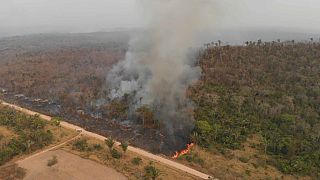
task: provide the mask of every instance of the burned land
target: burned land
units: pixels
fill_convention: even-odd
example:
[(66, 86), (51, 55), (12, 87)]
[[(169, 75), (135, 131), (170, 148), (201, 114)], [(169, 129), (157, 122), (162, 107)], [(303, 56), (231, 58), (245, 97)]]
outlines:
[[(164, 145), (165, 138), (159, 129), (153, 128), (148, 128), (140, 123), (131, 121), (125, 115), (125, 106), (123, 102), (111, 102), (108, 99), (108, 87), (106, 83), (107, 72), (111, 69), (113, 65), (124, 58), (128, 48), (129, 34), (125, 32), (121, 33), (101, 33), (69, 35), (65, 34), (47, 35), (35, 35), (31, 36), (6, 38), (1, 40), (1, 50), (0, 85), (2, 92), (2, 97), (6, 100), (40, 112), (54, 116), (62, 117), (73, 123), (81, 126), (91, 131), (97, 132), (104, 135), (110, 135), (119, 139), (128, 141), (137, 146), (142, 147), (154, 152), (171, 153), (176, 149), (175, 144)], [(179, 141), (181, 149), (187, 139), (181, 135), (184, 141)], [(168, 137), (165, 139), (172, 139)]]
[[(97, 34), (62, 35), (37, 35), (25, 37), (14, 37), (0, 40), (0, 84), (3, 99), (54, 116), (63, 117), (68, 121), (103, 135), (110, 135), (121, 140), (126, 140), (135, 145), (157, 153), (171, 154), (191, 141), (208, 151), (218, 151), (223, 155), (230, 150), (243, 149), (243, 145), (251, 135), (259, 136), (259, 143), (249, 145), (266, 156), (266, 163), (275, 167), (283, 173), (307, 176), (319, 178), (320, 166), (320, 81), (320, 44), (312, 40), (304, 43), (291, 41), (285, 42), (248, 42), (241, 46), (220, 45), (220, 42), (208, 44), (200, 50), (198, 65), (202, 68), (202, 74), (200, 80), (186, 91), (187, 97), (195, 103), (195, 108), (190, 115), (194, 117), (194, 129), (190, 137), (185, 137), (184, 133), (177, 128), (174, 134), (176, 142), (171, 141), (172, 137), (163, 131), (165, 125), (153, 118), (152, 110), (147, 107), (138, 108), (136, 119), (129, 119), (127, 115), (129, 110), (128, 100), (130, 95), (121, 99), (113, 100), (108, 99), (109, 90), (106, 81), (106, 75), (113, 65), (125, 58), (128, 49), (129, 35), (125, 33), (95, 33)], [(191, 156), (184, 156), (190, 162), (196, 160)]]

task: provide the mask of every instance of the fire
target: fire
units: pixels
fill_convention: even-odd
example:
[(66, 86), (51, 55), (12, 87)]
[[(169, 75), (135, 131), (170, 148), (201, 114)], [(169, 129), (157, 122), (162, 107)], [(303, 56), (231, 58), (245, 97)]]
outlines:
[(194, 145), (193, 143), (189, 143), (191, 144), (187, 144), (187, 148), (183, 150), (179, 151), (181, 152), (176, 151), (174, 155), (172, 157), (173, 159), (177, 159), (178, 157), (189, 153), (191, 149)]

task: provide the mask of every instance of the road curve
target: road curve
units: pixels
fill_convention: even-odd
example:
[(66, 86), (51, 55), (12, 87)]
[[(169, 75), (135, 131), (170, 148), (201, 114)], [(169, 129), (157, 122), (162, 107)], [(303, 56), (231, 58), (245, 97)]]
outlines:
[[(128, 150), (136, 153), (154, 160), (161, 163), (172, 167), (180, 170), (186, 173), (193, 175), (202, 179), (208, 179), (212, 178), (212, 177), (208, 175), (191, 168), (176, 162), (160, 156), (151, 153), (136, 147), (130, 146), (129, 145)], [(104, 141), (106, 137), (87, 131), (80, 127), (66, 122), (61, 120), (60, 124), (61, 126), (66, 128), (75, 130), (80, 131), (85, 135)], [(20, 107), (16, 105), (5, 102), (1, 100), (0, 100), (2, 105), (4, 105), (29, 115), (39, 115), (39, 117), (45, 120), (49, 121), (53, 118), (52, 117), (36, 112)], [(116, 142), (115, 145), (120, 145), (120, 142)]]

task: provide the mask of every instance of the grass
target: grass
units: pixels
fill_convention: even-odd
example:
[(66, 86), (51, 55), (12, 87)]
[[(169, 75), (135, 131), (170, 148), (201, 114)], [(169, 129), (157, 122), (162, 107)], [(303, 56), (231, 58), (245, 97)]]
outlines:
[(135, 165), (140, 165), (142, 161), (143, 160), (139, 157), (134, 157), (131, 161), (132, 164)]
[(241, 162), (245, 163), (248, 163), (250, 159), (246, 157), (240, 157), (238, 158)]
[[(252, 144), (257, 142), (258, 136), (253, 136), (246, 142), (242, 144), (243, 148), (240, 150), (231, 150), (227, 153), (216, 147), (209, 150), (206, 150), (197, 146), (192, 149), (191, 153), (185, 156), (178, 159), (179, 162), (187, 165), (205, 173), (210, 174), (219, 179), (252, 179), (250, 177), (255, 177), (255, 179), (264, 179), (270, 177), (274, 179), (282, 176), (286, 179), (293, 179), (294, 177), (290, 175), (286, 175), (282, 173), (274, 167), (266, 163), (268, 157), (263, 152), (256, 148), (252, 148)], [(202, 159), (203, 164), (196, 161), (189, 160), (193, 158), (197, 159)], [(299, 177), (302, 179), (308, 179), (308, 177)]]
[(22, 168), (18, 167), (18, 165), (16, 164), (11, 164), (13, 165), (4, 166), (0, 167), (0, 179), (7, 179), (5, 180), (14, 179), (22, 179), (24, 178), (26, 174), (26, 170)]

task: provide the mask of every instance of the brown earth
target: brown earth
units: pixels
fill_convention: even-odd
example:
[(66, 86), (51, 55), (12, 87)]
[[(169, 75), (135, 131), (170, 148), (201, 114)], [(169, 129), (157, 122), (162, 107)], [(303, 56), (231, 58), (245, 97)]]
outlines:
[[(58, 179), (63, 180), (70, 180), (75, 179), (80, 180), (93, 179), (97, 180), (101, 179), (106, 180), (122, 180), (127, 179), (125, 176), (115, 170), (102, 165), (90, 160), (84, 159), (76, 155), (67, 152), (62, 150), (58, 150), (54, 151), (50, 151), (32, 158), (19, 162), (18, 165), (26, 170), (25, 180), (39, 179), (54, 180)], [(49, 159), (50, 159), (54, 156), (56, 156), (58, 161), (55, 165), (51, 166), (51, 167), (47, 165)]]
[[(158, 160), (153, 157), (151, 158), (142, 153), (142, 154), (130, 150), (133, 148), (129, 148), (125, 154), (122, 150), (117, 142), (113, 147), (119, 151), (122, 155), (121, 159), (116, 159), (112, 157), (109, 150), (104, 141), (93, 137), (84, 136), (80, 139), (86, 139), (88, 143), (89, 147), (91, 147), (96, 144), (100, 144), (102, 148), (101, 150), (81, 151), (78, 150), (73, 147), (72, 142), (61, 148), (68, 152), (82, 157), (83, 158), (89, 159), (98, 163), (114, 169), (122, 173), (130, 179), (137, 180), (144, 179), (145, 171), (145, 167), (152, 164), (160, 171), (160, 175), (157, 179), (170, 180), (188, 180), (203, 179), (198, 176), (192, 175), (186, 168), (185, 170), (174, 166), (179, 163), (173, 161), (169, 161), (173, 163), (171, 164), (162, 163), (160, 155)], [(133, 158), (137, 158), (137, 157), (141, 159), (141, 163), (137, 165), (132, 163)]]

